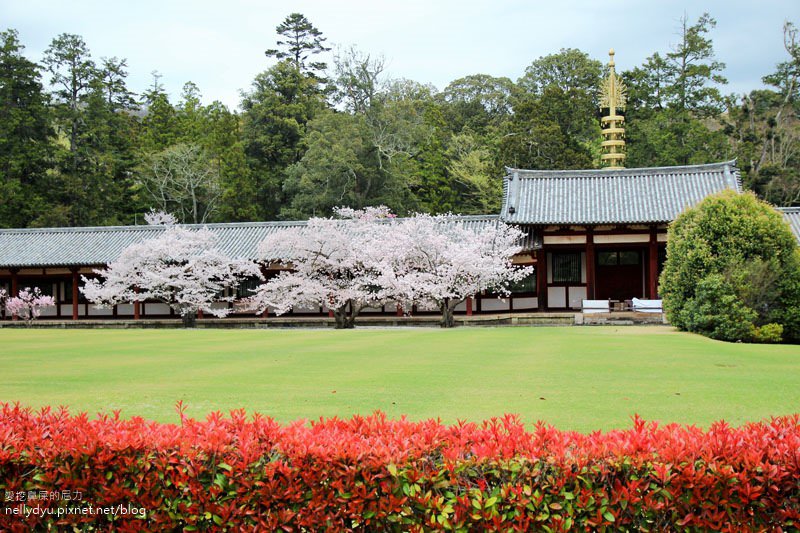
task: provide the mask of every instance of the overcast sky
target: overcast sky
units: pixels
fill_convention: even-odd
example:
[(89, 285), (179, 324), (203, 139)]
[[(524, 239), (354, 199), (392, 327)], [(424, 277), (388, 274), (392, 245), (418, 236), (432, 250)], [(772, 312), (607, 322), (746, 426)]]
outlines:
[(130, 88), (139, 93), (150, 84), (152, 70), (160, 71), (165, 89), (176, 98), (184, 82), (191, 80), (199, 86), (206, 104), (217, 98), (232, 108), (238, 107), (241, 89), (247, 89), (255, 75), (273, 64), (262, 52), (275, 46), (275, 27), (291, 12), (302, 12), (328, 39), (329, 45), (356, 46), (362, 51), (385, 56), (391, 77), (402, 77), (444, 88), (450, 81), (466, 75), (481, 73), (517, 79), (532, 60), (567, 47), (578, 48), (606, 63), (608, 48), (616, 48), (618, 71), (635, 67), (655, 51), (667, 51), (676, 41), (680, 16), (686, 13), (692, 23), (706, 10), (718, 21), (711, 34), (719, 60), (728, 64), (724, 73), (730, 82), (723, 92), (743, 93), (762, 86), (760, 79), (788, 56), (783, 48), (782, 27), (786, 19), (800, 24), (800, 2), (796, 0), (655, 1), (617, 0), (544, 1), (540, 0), (393, 0), (300, 0), (282, 3), (268, 0), (181, 1), (161, 0), (0, 0), (0, 28), (16, 28), (29, 58), (39, 61), (54, 35), (67, 32), (82, 35), (95, 58), (115, 56), (128, 59)]

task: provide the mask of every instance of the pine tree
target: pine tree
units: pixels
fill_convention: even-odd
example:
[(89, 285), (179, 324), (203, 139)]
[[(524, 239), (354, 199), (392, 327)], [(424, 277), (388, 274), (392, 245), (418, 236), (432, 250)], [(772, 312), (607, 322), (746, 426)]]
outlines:
[(321, 61), (308, 61), (311, 57), (331, 50), (323, 44), (327, 40), (318, 29), (303, 15), (299, 13), (292, 13), (285, 18), (283, 22), (275, 28), (280, 38), (277, 42), (279, 49), (270, 49), (265, 51), (266, 57), (274, 57), (281, 61), (287, 60), (298, 70), (305, 74), (320, 77), (320, 73), (326, 69), (326, 63)]

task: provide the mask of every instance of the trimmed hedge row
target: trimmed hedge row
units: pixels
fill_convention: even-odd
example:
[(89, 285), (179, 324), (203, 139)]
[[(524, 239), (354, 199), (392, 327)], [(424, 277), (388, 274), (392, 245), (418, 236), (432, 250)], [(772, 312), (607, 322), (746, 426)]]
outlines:
[[(733, 428), (720, 421), (708, 429), (646, 423), (635, 417), (633, 429), (586, 435), (560, 431), (540, 423), (531, 432), (513, 415), (485, 422), (446, 426), (436, 421), (389, 420), (383, 415), (280, 424), (268, 418), (236, 411), (226, 417), (214, 412), (204, 422), (186, 418), (180, 406), (181, 425), (161, 424), (137, 418), (121, 420), (118, 413), (91, 420), (84, 414), (71, 417), (65, 409), (33, 411), (4, 403), (0, 417), (0, 515), (0, 530), (18, 531), (80, 528), (126, 531), (197, 530), (246, 530), (327, 531), (515, 530), (526, 531), (607, 530), (663, 531), (667, 530), (780, 531), (797, 529), (800, 522), (800, 417), (796, 415)], [(108, 508), (129, 509), (127, 513), (95, 512)]]

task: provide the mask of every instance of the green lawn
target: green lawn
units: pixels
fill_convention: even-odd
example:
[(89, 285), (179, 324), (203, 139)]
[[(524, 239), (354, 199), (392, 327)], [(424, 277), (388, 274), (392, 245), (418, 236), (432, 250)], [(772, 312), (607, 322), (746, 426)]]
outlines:
[(335, 415), (344, 417), (381, 410), (393, 417), (481, 420), (506, 413), (519, 413), (528, 423), (541, 419), (562, 428), (585, 431), (629, 426), (631, 414), (637, 413), (648, 419), (705, 425), (720, 418), (735, 424), (800, 411), (800, 346), (770, 346), (723, 343), (661, 327), (593, 327), (517, 328), (308, 330), (0, 330), (0, 400), (31, 405), (65, 405), (91, 413), (121, 409), (124, 417), (137, 415), (162, 421), (178, 421), (173, 406), (181, 398), (189, 407), (190, 416), (201, 417), (210, 411), (244, 407), (284, 421)]

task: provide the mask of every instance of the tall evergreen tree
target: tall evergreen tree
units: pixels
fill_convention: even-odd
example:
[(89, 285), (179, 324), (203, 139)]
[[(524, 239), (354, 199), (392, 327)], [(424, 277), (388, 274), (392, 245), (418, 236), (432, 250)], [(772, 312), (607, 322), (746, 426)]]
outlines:
[(51, 82), (55, 88), (54, 109), (58, 131), (68, 139), (68, 148), (59, 154), (53, 185), (48, 191), (52, 208), (42, 214), (33, 224), (40, 225), (89, 225), (122, 223), (128, 221), (127, 213), (130, 202), (130, 172), (135, 163), (135, 122), (132, 116), (133, 96), (126, 86), (126, 62), (115, 58), (103, 60), (103, 67), (98, 67), (91, 57), (88, 47), (79, 35), (62, 34), (54, 39), (45, 53), (44, 62), (51, 74)]
[(43, 62), (51, 74), (51, 82), (56, 88), (55, 93), (56, 99), (56, 113), (63, 128), (69, 140), (69, 150), (72, 158), (70, 170), (76, 172), (79, 162), (78, 145), (81, 123), (81, 105), (89, 94), (92, 82), (97, 78), (98, 72), (95, 64), (90, 55), (89, 49), (81, 36), (64, 33), (55, 38), (45, 52)]
[(724, 100), (718, 86), (727, 82), (721, 73), (725, 65), (716, 59), (712, 41), (707, 35), (716, 25), (716, 21), (705, 12), (692, 26), (685, 15), (681, 20), (678, 44), (663, 56), (657, 53), (650, 57), (643, 66), (623, 75), (629, 91), (626, 132), (628, 143), (627, 165), (632, 166), (652, 166), (692, 164), (717, 160), (730, 156), (725, 135), (721, 130), (709, 128), (709, 120), (718, 121), (724, 106)]
[(52, 132), (47, 97), (42, 88), (39, 66), (25, 58), (22, 54), (24, 47), (20, 44), (17, 31), (10, 29), (0, 33), (0, 227), (26, 227), (45, 207), (43, 193), (47, 190), (46, 175), (52, 153)]
[(153, 84), (142, 96), (142, 102), (144, 115), (141, 122), (141, 130), (140, 149), (147, 154), (161, 151), (178, 142), (180, 135), (180, 127), (178, 114), (174, 106), (170, 103), (169, 98), (160, 82), (161, 75), (156, 71), (152, 72)]
[(306, 125), (325, 105), (315, 79), (304, 75), (289, 62), (282, 61), (256, 77), (250, 92), (244, 94), (242, 99), (244, 147), (257, 190), (258, 217), (262, 219), (273, 220), (278, 217), (281, 207), (288, 203), (283, 190), (284, 173), (287, 168), (301, 159), (306, 150)]
[(712, 41), (706, 36), (716, 25), (716, 21), (708, 13), (704, 13), (695, 24), (690, 25), (686, 15), (682, 16), (678, 43), (666, 56), (666, 83), (665, 92), (670, 106), (679, 112), (689, 112), (696, 117), (714, 116), (722, 111), (723, 99), (719, 89), (716, 85), (725, 85), (728, 81), (721, 73), (726, 65), (716, 59)]
[(321, 74), (327, 67), (326, 63), (321, 61), (309, 61), (312, 57), (331, 50), (324, 45), (326, 39), (318, 29), (303, 15), (299, 13), (292, 13), (285, 18), (283, 22), (276, 27), (279, 38), (277, 44), (280, 48), (265, 50), (266, 57), (273, 57), (280, 61), (287, 61), (303, 74), (315, 76), (321, 78)]
[(247, 161), (243, 136), (241, 117), (219, 102), (214, 102), (203, 110), (206, 123), (202, 142), (210, 155), (220, 177), (221, 195), (217, 217), (220, 221), (227, 222), (258, 220), (259, 215), (256, 184), (252, 177)]

